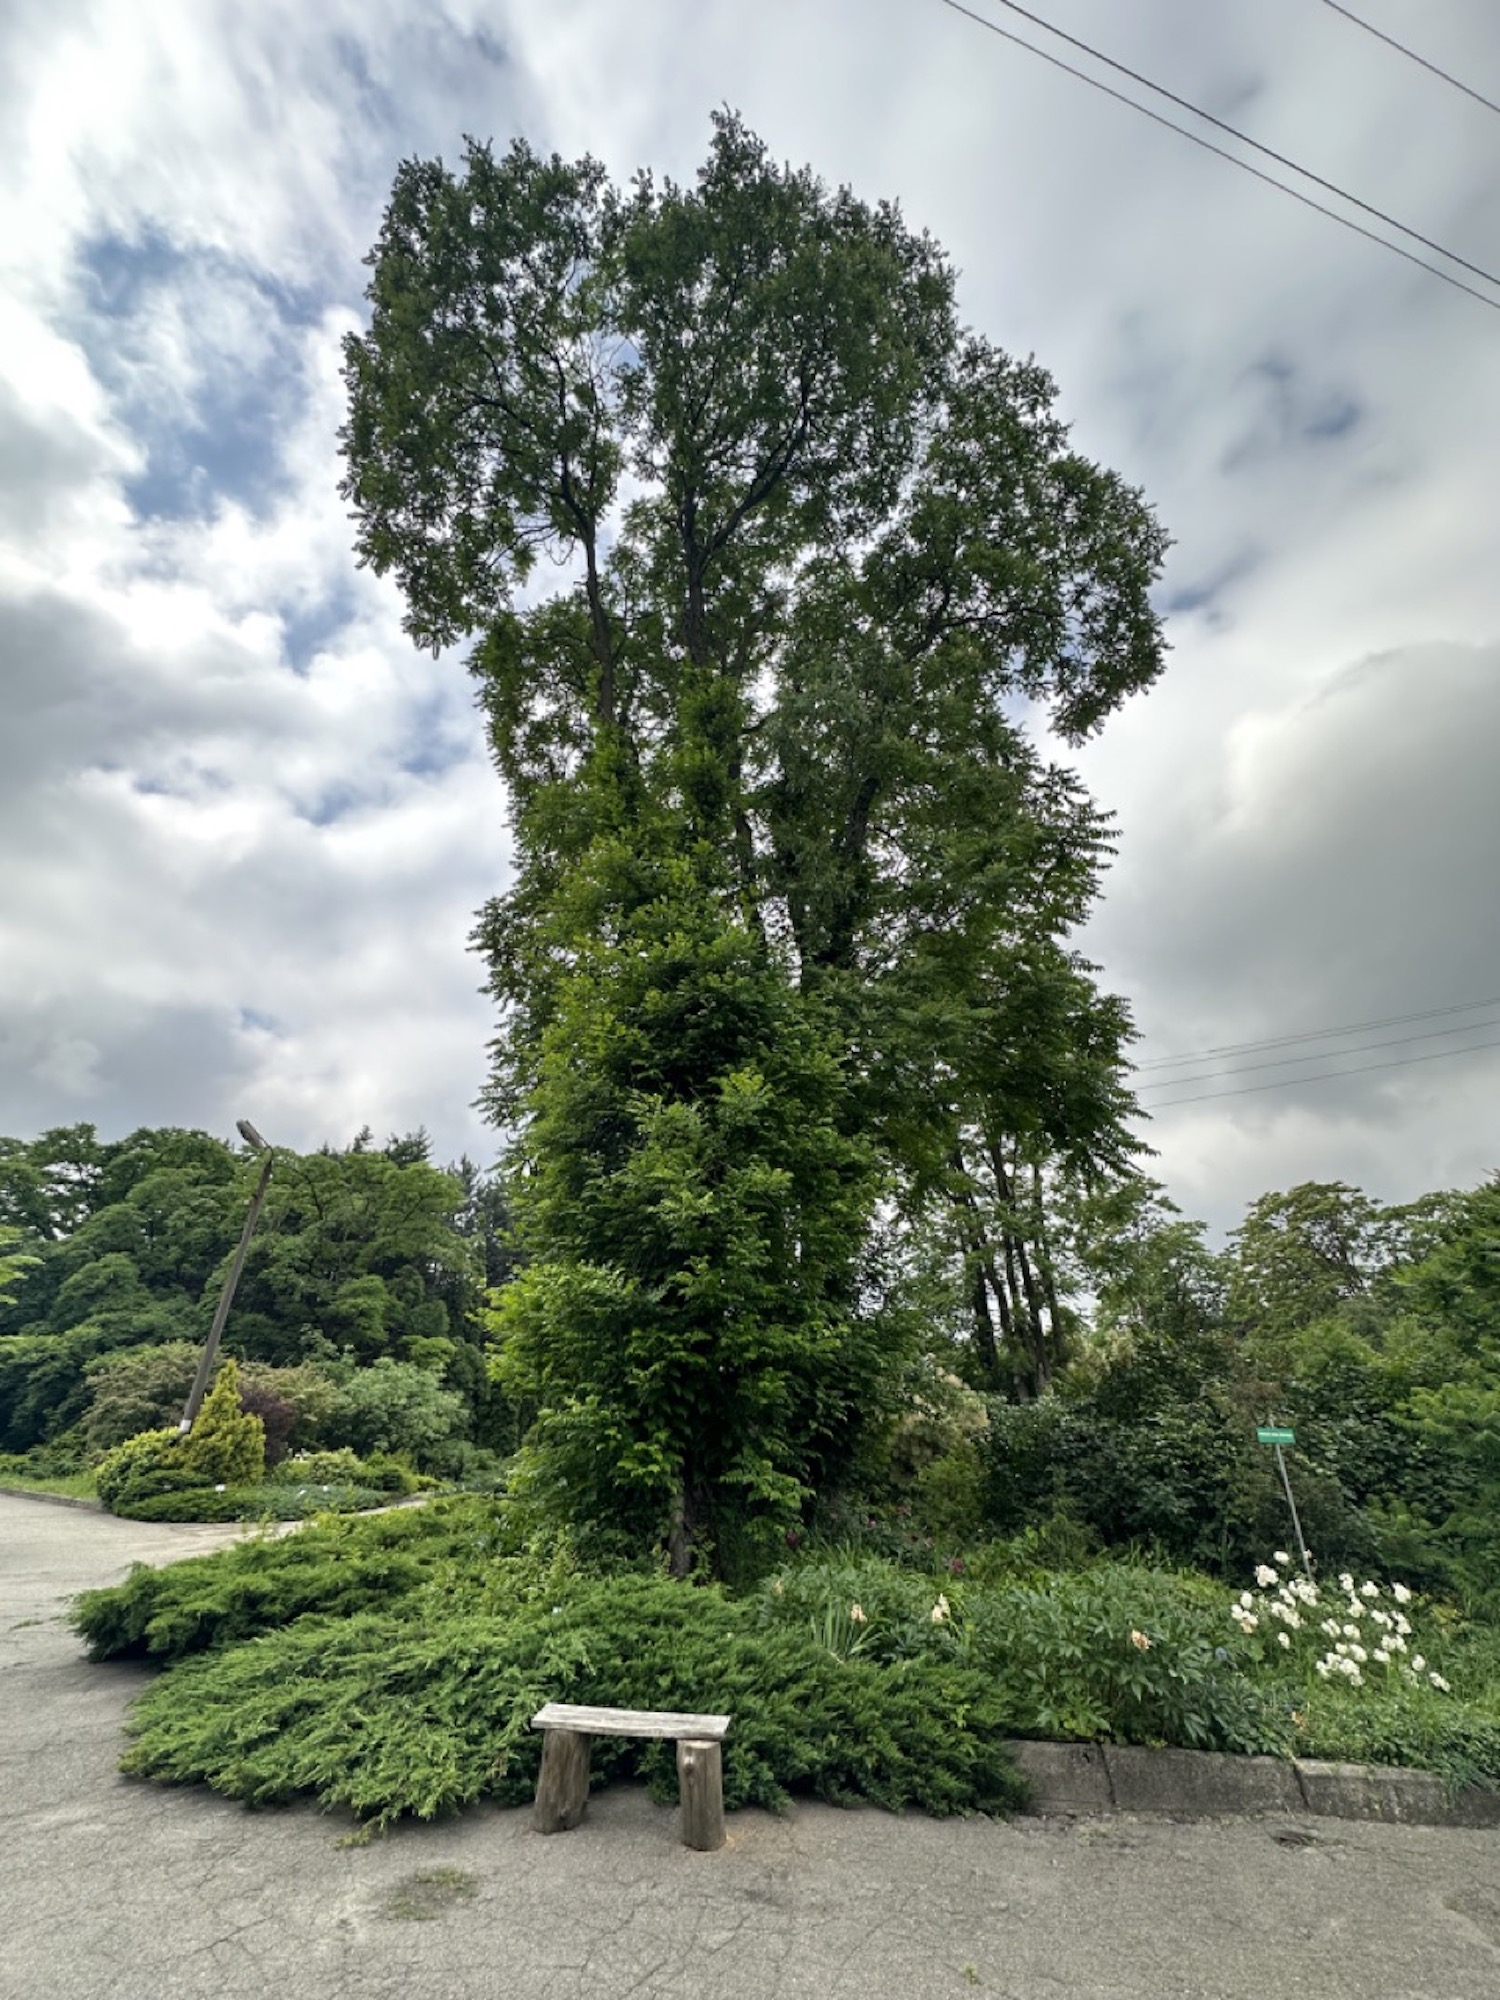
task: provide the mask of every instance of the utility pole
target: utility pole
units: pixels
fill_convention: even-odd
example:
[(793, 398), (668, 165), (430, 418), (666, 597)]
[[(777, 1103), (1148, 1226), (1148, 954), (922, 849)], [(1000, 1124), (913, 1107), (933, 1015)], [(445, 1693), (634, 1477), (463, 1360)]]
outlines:
[(214, 1318), (178, 1428), (179, 1434), (185, 1436), (190, 1430), (205, 1397), (224, 1328), (274, 1166), (274, 1151), (248, 1120), (240, 1119), (236, 1124), (242, 1137), (256, 1152), (264, 1153), (264, 1161), (231, 1268), (219, 1298)]

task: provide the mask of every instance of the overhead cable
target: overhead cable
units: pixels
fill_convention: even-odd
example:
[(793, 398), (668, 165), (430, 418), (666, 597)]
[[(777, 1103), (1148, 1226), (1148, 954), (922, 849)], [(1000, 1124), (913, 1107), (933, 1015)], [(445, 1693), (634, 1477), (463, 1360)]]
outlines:
[(1490, 1048), (1500, 1048), (1500, 1040), (1473, 1045), (1466, 1049), (1433, 1052), (1426, 1055), (1393, 1060), (1373, 1065), (1362, 1065), (1353, 1069), (1337, 1070), (1310, 1077), (1291, 1079), (1173, 1099), (1148, 1107), (1152, 1114), (1182, 1105), (1226, 1097), (1301, 1086), (1464, 1055)]
[(1500, 995), (1446, 1007), (1324, 1028), (1303, 1033), (1247, 1041), (1236, 1044), (1213, 1046), (1204, 1050), (1175, 1057), (1155, 1058), (1133, 1066), (1140, 1072), (1206, 1060), (1216, 1056), (1255, 1052), (1268, 1048), (1295, 1045), (1348, 1033), (1436, 1018), (1500, 1005)]
[[(1233, 153), (1159, 113), (1060, 57), (1015, 34), (956, 0), (939, 0), (941, 4), (997, 36), (1025, 50), (1200, 147), (1309, 208), (1333, 220), (1347, 229), (1434, 276), (1492, 310), (1500, 311), (1500, 301), (1347, 216), (1280, 180)], [(1444, 249), (1440, 253), (1488, 278), (1489, 274)], [(1009, 4), (1009, 0), (999, 0), (999, 4)]]
[(1500, 105), (1344, 6), (1337, 0), (1323, 0), (1326, 5), (1352, 23), (1496, 114), (1500, 116)]
[(1103, 52), (1019, 4), (1019, 0), (991, 0), (991, 4), (1000, 6), (1093, 58), (1112, 70), (1275, 162), (1350, 204), (1493, 285), (1500, 285), (1500, 277), (1403, 223), (1381, 209), (1254, 138), (1228, 122)]
[(1163, 1090), (1222, 1077), (1230, 1077), (1276, 1067), (1288, 1067), (1366, 1053), (1423, 1040), (1470, 1033), (1500, 1027), (1500, 1020), (1488, 1020), (1461, 1026), (1454, 1026), (1338, 1050), (1323, 1050), (1307, 1056), (1280, 1057), (1269, 1061), (1240, 1065), (1226, 1069), (1205, 1071), (1198, 1075), (1167, 1079), (1143, 1086), (1144, 1089)]

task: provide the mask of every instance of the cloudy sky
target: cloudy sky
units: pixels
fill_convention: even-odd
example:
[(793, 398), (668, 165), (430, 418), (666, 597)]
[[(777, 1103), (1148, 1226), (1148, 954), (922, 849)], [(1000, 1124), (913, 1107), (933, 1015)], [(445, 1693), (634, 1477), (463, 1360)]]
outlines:
[[(1079, 446), (1146, 488), (1176, 541), (1161, 593), (1174, 653), (1167, 676), (1080, 755), (1089, 784), (1118, 817), (1119, 857), (1085, 946), (1137, 1009), (1141, 1062), (1375, 1021), (1389, 1026), (1143, 1073), (1157, 1172), (1183, 1207), (1224, 1227), (1264, 1188), (1342, 1177), (1393, 1200), (1500, 1166), (1500, 1050), (1450, 1051), (1500, 1040), (1500, 787), (1493, 774), (1500, 721), (1500, 316), (928, 0), (256, 0), (8, 0), (0, 50), (0, 1132), (91, 1119), (108, 1135), (167, 1121), (229, 1132), (238, 1114), (292, 1146), (428, 1125), (440, 1157), (495, 1151), (473, 1109), (491, 1019), (466, 942), (475, 909), (506, 880), (504, 799), (487, 763), (462, 658), (417, 655), (401, 635), (395, 591), (354, 567), (338, 481), (339, 338), (362, 321), (363, 259), (402, 157), (459, 154), (465, 132), (690, 176), (716, 104), (736, 105), (779, 154), (901, 204), (954, 255), (967, 319), (1053, 370)], [(1471, 260), (1500, 270), (1500, 119), (1312, 0), (1032, 0), (1034, 10)], [(1480, 0), (1358, 0), (1355, 10), (1500, 102), (1500, 11)], [(993, 0), (972, 2), (999, 25), (1045, 40)], [(1285, 1054), (1316, 1060), (1209, 1077)]]

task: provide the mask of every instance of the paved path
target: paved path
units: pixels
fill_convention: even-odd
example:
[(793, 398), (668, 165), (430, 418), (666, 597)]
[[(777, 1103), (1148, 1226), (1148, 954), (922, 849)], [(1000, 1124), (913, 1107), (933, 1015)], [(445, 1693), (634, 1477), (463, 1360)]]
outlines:
[(87, 1665), (58, 1613), (67, 1593), (120, 1578), (132, 1558), (159, 1561), (225, 1544), (236, 1529), (138, 1524), (0, 1496), (0, 1995), (5, 2000), (562, 2000), (663, 1996), (692, 2000), (912, 2000), (980, 1994), (1023, 2000), (1259, 2000), (1491, 2000), (1500, 1989), (1500, 1834), (1296, 1820), (1184, 1824), (1150, 1820), (946, 1822), (803, 1805), (782, 1820), (758, 1813), (731, 1815), (731, 1845), (716, 1856), (695, 1855), (677, 1844), (674, 1816), (631, 1787), (601, 1794), (577, 1832), (544, 1840), (529, 1834), (524, 1813), (479, 1808), (446, 1825), (405, 1827), (362, 1849), (337, 1845), (346, 1825), (306, 1809), (254, 1814), (209, 1794), (136, 1785), (116, 1774), (121, 1716), (145, 1671)]

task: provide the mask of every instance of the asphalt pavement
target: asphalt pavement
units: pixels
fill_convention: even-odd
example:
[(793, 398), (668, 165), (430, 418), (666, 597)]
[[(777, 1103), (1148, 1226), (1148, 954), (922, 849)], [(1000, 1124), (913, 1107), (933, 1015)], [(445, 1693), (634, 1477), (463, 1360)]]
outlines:
[(341, 1845), (350, 1824), (306, 1807), (258, 1814), (204, 1791), (142, 1785), (117, 1774), (122, 1718), (147, 1669), (88, 1665), (61, 1614), (72, 1592), (122, 1578), (132, 1560), (161, 1562), (226, 1544), (236, 1528), (142, 1524), (0, 1495), (0, 1997), (6, 2000), (558, 2000), (667, 1996), (696, 2000), (874, 1999), (985, 1994), (1016, 2000), (1255, 2000), (1284, 1995), (1350, 2000), (1491, 2000), (1500, 1990), (1500, 1833), (1281, 1818), (1188, 1822), (1119, 1815), (1099, 1820), (942, 1821), (800, 1804), (785, 1816), (731, 1814), (728, 1847), (706, 1856), (679, 1845), (675, 1814), (628, 1786), (597, 1795), (576, 1832), (535, 1837), (525, 1812), (479, 1807), (443, 1824), (403, 1826), (365, 1846)]

